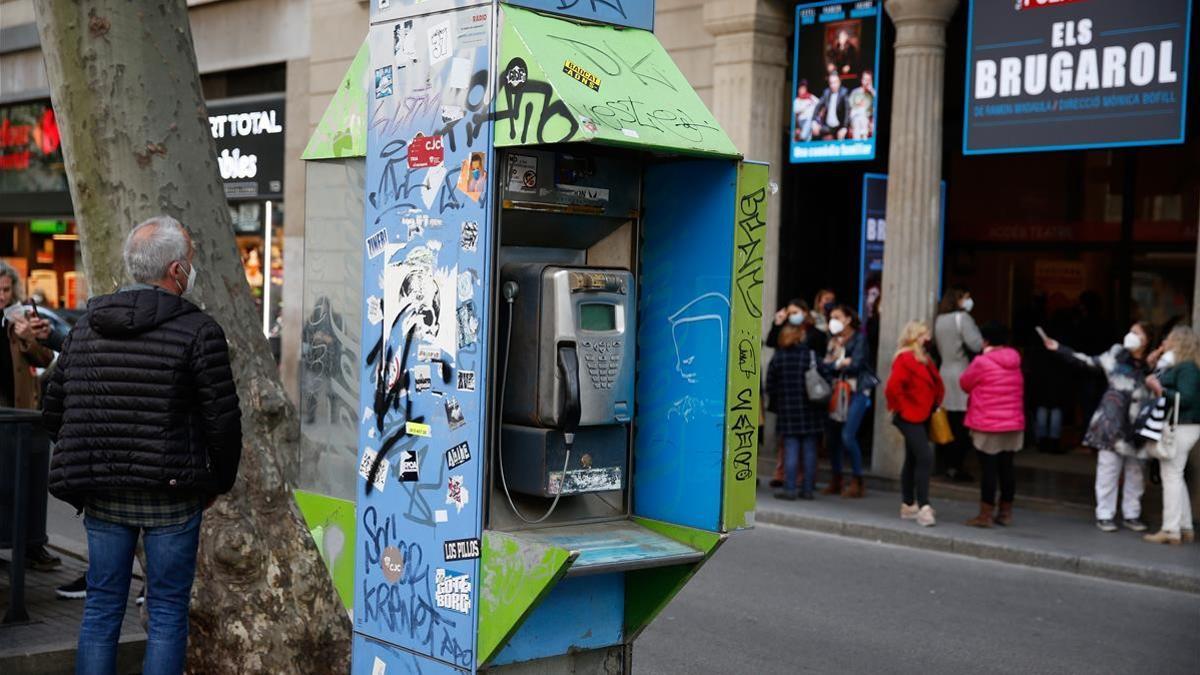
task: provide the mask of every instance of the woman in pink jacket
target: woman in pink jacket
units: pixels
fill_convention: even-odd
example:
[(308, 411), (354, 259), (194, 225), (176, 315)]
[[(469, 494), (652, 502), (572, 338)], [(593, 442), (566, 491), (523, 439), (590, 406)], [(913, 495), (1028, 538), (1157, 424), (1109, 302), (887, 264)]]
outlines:
[[(968, 396), (968, 407), (964, 425), (968, 428), (982, 468), (980, 513), (967, 521), (968, 525), (986, 528), (994, 524), (1009, 525), (1012, 521), (1012, 506), (1015, 490), (1015, 453), (1023, 447), (1025, 423), (1023, 394), (1024, 388), (1020, 354), (1008, 345), (1008, 331), (1001, 323), (991, 322), (981, 329), (984, 347), (983, 353), (972, 361), (960, 377), (959, 383)], [(996, 512), (997, 475), (1000, 483), (1000, 505)]]

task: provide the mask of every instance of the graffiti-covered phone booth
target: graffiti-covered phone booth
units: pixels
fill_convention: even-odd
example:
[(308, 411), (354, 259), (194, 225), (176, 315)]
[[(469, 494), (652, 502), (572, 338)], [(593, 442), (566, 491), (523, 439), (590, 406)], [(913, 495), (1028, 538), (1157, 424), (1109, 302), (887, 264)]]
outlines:
[(628, 672), (635, 638), (732, 531), (753, 526), (766, 166), (744, 162), (652, 33), (653, 2), (600, 3), (373, 0), (369, 45), (359, 449), (357, 486), (353, 672), (364, 674), (407, 672)]

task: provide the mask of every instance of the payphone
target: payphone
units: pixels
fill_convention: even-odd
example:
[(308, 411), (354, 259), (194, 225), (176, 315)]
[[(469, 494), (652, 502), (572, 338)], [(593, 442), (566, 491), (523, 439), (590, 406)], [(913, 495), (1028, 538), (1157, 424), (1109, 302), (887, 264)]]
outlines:
[(501, 445), (501, 459), (506, 489), (540, 497), (550, 497), (622, 489), (627, 475), (627, 424), (631, 421), (634, 385), (635, 288), (633, 274), (623, 269), (578, 267), (534, 262), (508, 264), (501, 270), (502, 293), (508, 306)]

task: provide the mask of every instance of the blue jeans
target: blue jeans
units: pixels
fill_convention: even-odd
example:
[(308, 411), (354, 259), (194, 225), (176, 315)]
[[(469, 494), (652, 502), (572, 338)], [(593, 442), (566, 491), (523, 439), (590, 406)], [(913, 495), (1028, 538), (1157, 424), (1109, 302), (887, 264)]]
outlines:
[(812, 492), (815, 478), (817, 454), (817, 440), (818, 434), (806, 434), (804, 435), (789, 435), (784, 437), (784, 455), (785, 489), (790, 492), (794, 492), (797, 488), (796, 481), (801, 452), (803, 450), (804, 471), (803, 492)]
[(143, 531), (146, 560), (146, 604), (149, 622), (143, 669), (144, 675), (176, 675), (184, 671), (189, 626), (188, 611), (195, 570), (202, 514), (198, 513), (184, 524), (162, 527), (140, 528), (122, 525), (88, 516), (84, 519), (88, 540), (89, 563), (87, 574), (87, 592), (78, 645), (76, 675), (113, 675), (116, 671), (117, 645), (128, 600), (136, 543)]
[(1050, 408), (1043, 406), (1039, 406), (1036, 410), (1035, 436), (1038, 441), (1048, 437), (1055, 440), (1059, 439), (1061, 435), (1063, 412), (1061, 408)]
[(831, 468), (833, 476), (841, 476), (843, 468), (843, 452), (849, 453), (853, 477), (861, 477), (863, 473), (861, 448), (857, 436), (861, 425), (871, 402), (869, 394), (855, 393), (851, 398), (845, 423), (831, 422), (829, 435)]

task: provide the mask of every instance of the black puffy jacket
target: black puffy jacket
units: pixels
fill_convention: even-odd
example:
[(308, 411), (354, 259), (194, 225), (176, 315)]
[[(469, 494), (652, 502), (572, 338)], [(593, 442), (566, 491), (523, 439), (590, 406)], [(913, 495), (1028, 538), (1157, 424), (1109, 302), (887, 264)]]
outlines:
[(229, 491), (234, 484), (241, 453), (241, 416), (224, 333), (214, 320), (189, 301), (159, 289), (127, 290), (90, 300), (87, 314), (70, 332), (43, 398), (43, 420), (51, 437), (57, 440), (51, 466), (50, 493), (79, 507), (89, 493), (110, 490), (149, 490), (211, 497)]

